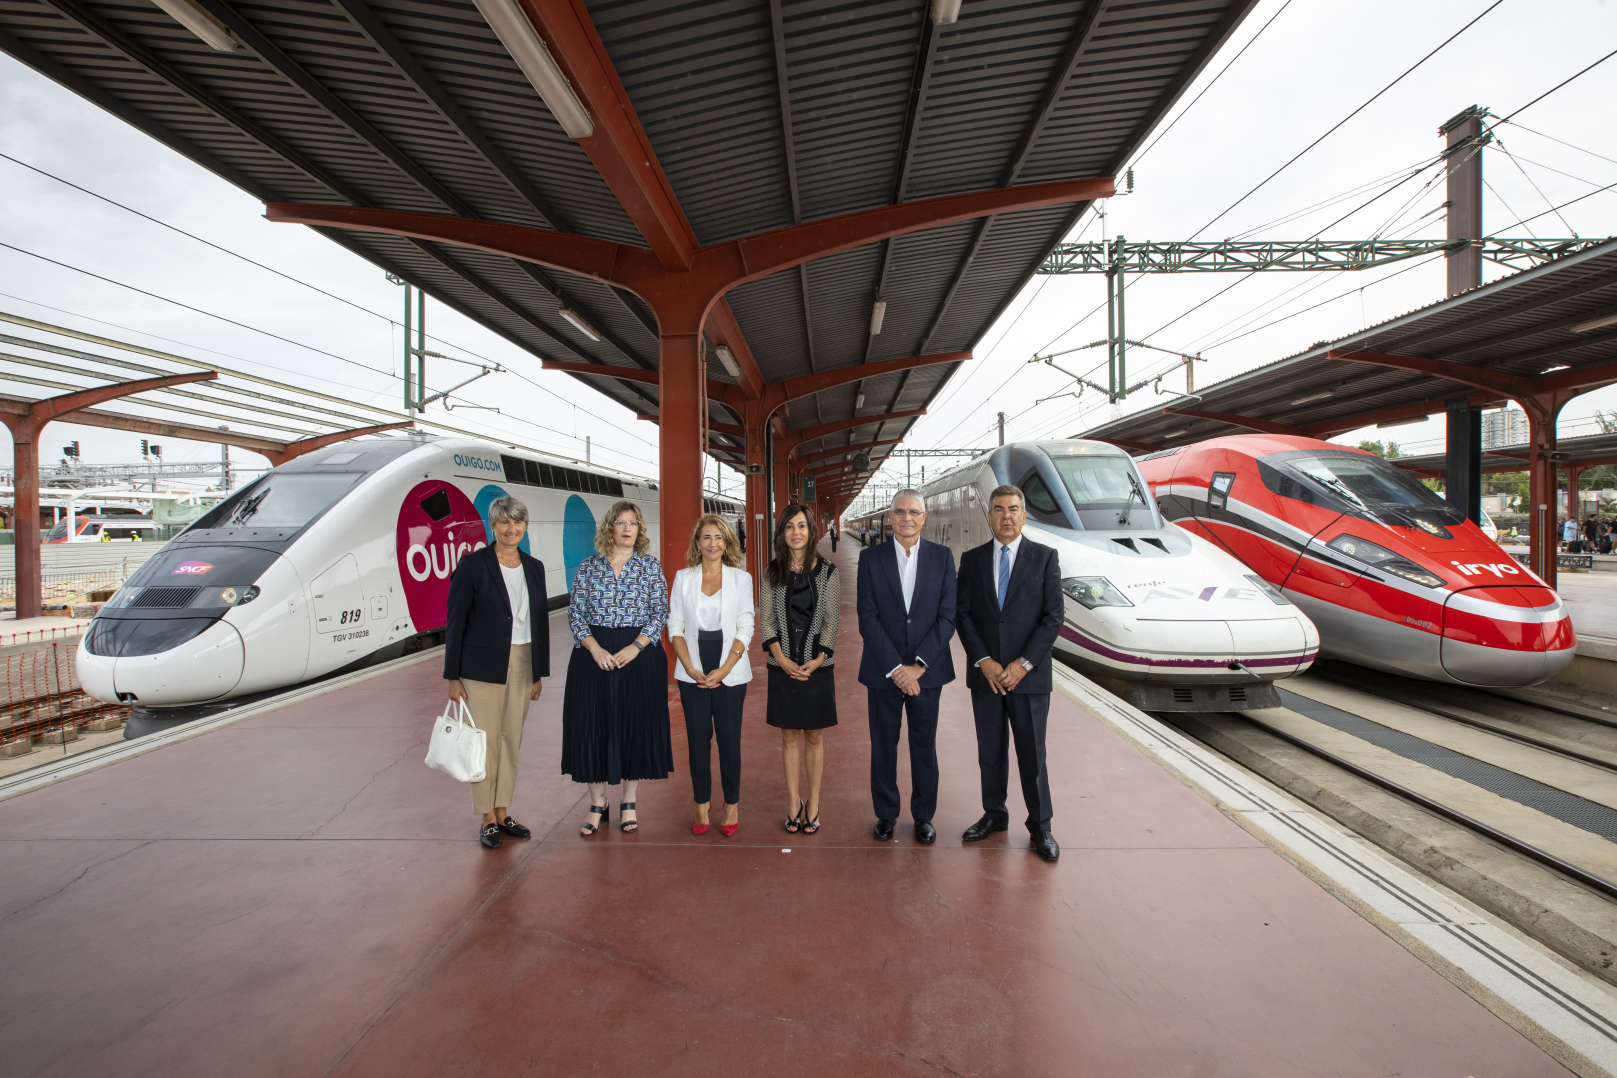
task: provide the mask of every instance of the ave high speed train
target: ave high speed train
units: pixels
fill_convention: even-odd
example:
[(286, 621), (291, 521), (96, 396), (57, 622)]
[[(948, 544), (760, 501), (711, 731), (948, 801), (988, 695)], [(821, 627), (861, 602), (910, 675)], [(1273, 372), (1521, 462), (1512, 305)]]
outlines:
[[(619, 497), (635, 501), (645, 514), (655, 550), (658, 512), (656, 484), (636, 477), (518, 453), (469, 438), (406, 438), (356, 440), (325, 448), (276, 468), (211, 509), (139, 568), (93, 620), (77, 651), (77, 670), (83, 686), (92, 697), (157, 710), (214, 702), (281, 688), (401, 655), (432, 641), (445, 624), (449, 578), (461, 556), (489, 542), (487, 512), (494, 499), (513, 494), (528, 507), (531, 521), (522, 547), (544, 562), (552, 607), (565, 605), (573, 574), (592, 553), (598, 519)], [(708, 499), (706, 508), (736, 520), (742, 507), (729, 499)]]
[(1378, 669), (1436, 681), (1483, 686), (1526, 686), (1551, 678), (1571, 662), (1577, 642), (1568, 613), (1555, 592), (1486, 536), (1482, 529), (1408, 473), (1368, 452), (1307, 438), (1243, 434), (1143, 456), (1138, 462), (1165, 515), (1190, 533), (1218, 543), (1305, 610), (1320, 628), (1323, 654)]
[[(1006, 444), (924, 486), (928, 515), (923, 536), (950, 547), (956, 555), (992, 539), (986, 516), (993, 488), (1010, 482), (1024, 490), (1028, 538), (1058, 550), (1066, 608), (1057, 652), (1072, 665), (1137, 706), (1151, 710), (1229, 711), (1280, 705), (1272, 681), (1305, 671), (1317, 653), (1319, 637), (1310, 619), (1275, 588), (1215, 544), (1171, 526), (1158, 514), (1136, 465), (1126, 453), (1107, 443), (1074, 440)], [(869, 536), (883, 535), (884, 513), (848, 522), (851, 529), (863, 523)]]

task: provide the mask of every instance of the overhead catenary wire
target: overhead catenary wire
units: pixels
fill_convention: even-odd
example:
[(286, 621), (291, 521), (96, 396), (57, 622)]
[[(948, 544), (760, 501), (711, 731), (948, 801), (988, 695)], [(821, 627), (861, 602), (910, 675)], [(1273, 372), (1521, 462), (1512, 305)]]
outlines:
[(1314, 140), (1278, 168), (1195, 231), (1188, 239), (1193, 240), (1233, 210), (1335, 132), (1351, 120), (1473, 26), (1501, 4), (1504, 0), (1495, 0), (1489, 6), (1432, 50)]
[[(182, 236), (290, 282), (311, 290), (370, 316), (387, 322), (395, 330), (403, 325), (398, 320), (328, 291), (309, 282), (293, 276), (195, 234), (11, 155), (0, 152), (0, 158), (22, 167)], [(429, 333), (427, 338), (456, 351), (471, 355), (487, 364), (496, 365), (494, 361), (464, 346)], [(587, 409), (580, 409), (593, 418), (646, 445), (655, 444)], [(507, 368), (508, 372), (566, 403), (574, 404), (522, 374)], [(396, 371), (387, 371), (389, 377), (397, 379)]]

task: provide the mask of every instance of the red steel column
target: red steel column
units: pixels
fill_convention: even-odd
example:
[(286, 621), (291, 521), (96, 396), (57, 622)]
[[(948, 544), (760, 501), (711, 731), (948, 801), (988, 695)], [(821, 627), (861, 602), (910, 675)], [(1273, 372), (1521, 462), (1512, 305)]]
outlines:
[(36, 442), (40, 426), (29, 416), (0, 416), (11, 430), (14, 442), (14, 511), (13, 516), (16, 619), (37, 618), (42, 612), (41, 540), (39, 523), (39, 468)]
[(675, 573), (683, 567), (691, 535), (702, 513), (702, 413), (705, 402), (704, 384), (700, 376), (700, 336), (695, 333), (677, 333), (659, 337), (659, 475), (660, 559), (670, 586)]
[(1529, 425), (1529, 514), (1530, 543), (1529, 568), (1553, 589), (1557, 584), (1557, 543), (1553, 533), (1556, 525), (1555, 498), (1557, 483), (1557, 470), (1551, 455), (1556, 450), (1556, 434), (1554, 416), (1530, 401), (1521, 401), (1534, 406), (1526, 407)]
[(748, 469), (745, 488), (745, 505), (747, 540), (746, 565), (754, 583), (755, 590), (761, 586), (763, 572), (768, 560), (766, 537), (769, 531), (770, 508), (767, 504), (764, 448), (765, 438), (765, 424), (756, 415), (763, 410), (759, 402), (748, 402), (746, 407), (744, 448), (745, 460)]

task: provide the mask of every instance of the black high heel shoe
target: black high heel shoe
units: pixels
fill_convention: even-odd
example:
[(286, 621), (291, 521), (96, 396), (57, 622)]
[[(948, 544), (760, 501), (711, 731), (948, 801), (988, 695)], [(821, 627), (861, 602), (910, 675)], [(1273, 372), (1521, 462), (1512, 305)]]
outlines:
[(636, 804), (633, 802), (620, 803), (620, 830), (626, 833), (632, 833), (636, 831), (638, 827), (638, 820), (625, 820), (621, 817), (623, 812), (636, 810)]
[(603, 804), (598, 806), (591, 804), (588, 814), (589, 818), (598, 816), (598, 820), (588, 821), (582, 825), (579, 832), (581, 837), (588, 837), (596, 833), (607, 825), (609, 813), (609, 805)]
[(792, 834), (798, 834), (803, 822), (802, 817), (807, 805), (800, 801), (798, 809), (795, 814), (785, 820), (783, 825), (785, 832)]
[(806, 819), (806, 803), (804, 804), (803, 813), (805, 818), (801, 824), (801, 830), (803, 834), (810, 835), (816, 834), (820, 827), (819, 816), (818, 812), (812, 820)]

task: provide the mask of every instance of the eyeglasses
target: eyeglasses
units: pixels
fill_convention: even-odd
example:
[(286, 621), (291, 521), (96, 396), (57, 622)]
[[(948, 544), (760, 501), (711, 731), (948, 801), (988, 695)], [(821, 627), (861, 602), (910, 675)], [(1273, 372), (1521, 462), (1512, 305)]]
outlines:
[(621, 519), (614, 522), (614, 527), (638, 527), (638, 521), (633, 519)]

